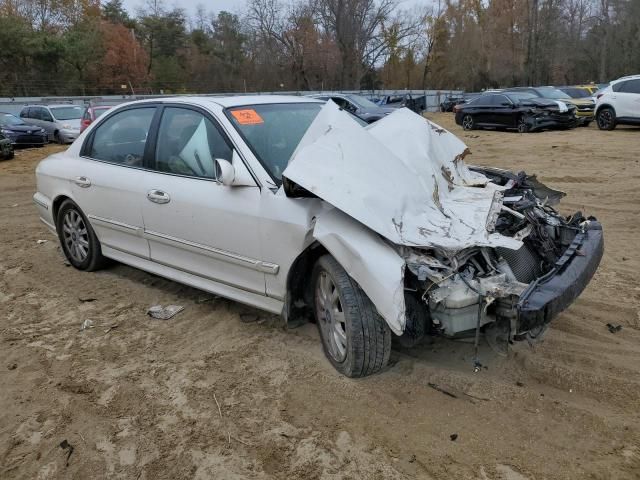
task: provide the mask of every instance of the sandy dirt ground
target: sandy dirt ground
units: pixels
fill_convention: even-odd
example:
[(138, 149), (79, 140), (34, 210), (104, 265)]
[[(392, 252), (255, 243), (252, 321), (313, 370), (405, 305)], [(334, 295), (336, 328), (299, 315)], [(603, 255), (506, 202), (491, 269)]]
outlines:
[[(446, 113), (431, 117), (460, 136), (473, 150), (467, 161), (537, 173), (544, 182), (569, 194), (561, 206), (566, 213), (581, 209), (600, 218), (606, 230), (606, 254), (595, 278), (575, 304), (554, 321), (543, 342), (533, 347), (518, 343), (506, 359), (495, 355), (485, 345), (481, 349), (482, 372), (472, 372), (473, 345), (439, 338), (411, 350), (394, 349), (389, 367), (381, 374), (356, 381), (342, 377), (325, 361), (315, 324), (285, 331), (279, 318), (119, 264), (97, 273), (83, 273), (65, 265), (54, 236), (39, 222), (31, 198), (35, 188), (34, 169), (38, 160), (62, 147), (18, 151), (15, 160), (0, 163), (0, 479), (232, 479), (236, 478), (337, 479), (467, 479), (492, 480), (577, 479), (640, 479), (640, 273), (640, 129), (622, 128), (607, 133), (591, 128), (529, 134), (481, 131), (463, 132)], [(146, 308), (155, 303), (185, 305), (185, 311), (166, 323), (145, 316)], [(97, 327), (80, 332), (84, 320), (90, 319)], [(74, 447), (71, 457), (59, 444), (65, 440)], [(623, 330), (611, 334), (605, 324), (620, 324)], [(454, 397), (430, 388), (429, 383), (438, 384)]]

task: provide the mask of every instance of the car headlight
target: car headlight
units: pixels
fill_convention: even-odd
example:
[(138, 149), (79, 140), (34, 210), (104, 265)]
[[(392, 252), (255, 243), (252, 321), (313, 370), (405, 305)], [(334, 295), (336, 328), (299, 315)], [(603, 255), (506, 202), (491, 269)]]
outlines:
[(2, 128), (0, 128), (0, 132), (3, 134), (8, 135), (13, 135), (16, 133), (13, 131), (8, 129)]

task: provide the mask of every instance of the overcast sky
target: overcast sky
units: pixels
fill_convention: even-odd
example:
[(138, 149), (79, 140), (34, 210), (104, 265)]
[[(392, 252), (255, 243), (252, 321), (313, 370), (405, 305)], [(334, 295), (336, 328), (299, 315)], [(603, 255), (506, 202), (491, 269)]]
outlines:
[[(204, 5), (206, 10), (216, 13), (223, 10), (235, 13), (241, 13), (245, 10), (246, 0), (163, 0), (168, 8), (176, 6), (184, 9), (190, 17), (194, 15), (197, 5), (200, 4)], [(123, 4), (130, 14), (134, 15), (137, 9), (145, 5), (145, 0), (123, 0)], [(409, 8), (415, 5), (426, 4), (431, 0), (398, 0), (398, 4), (403, 8)]]

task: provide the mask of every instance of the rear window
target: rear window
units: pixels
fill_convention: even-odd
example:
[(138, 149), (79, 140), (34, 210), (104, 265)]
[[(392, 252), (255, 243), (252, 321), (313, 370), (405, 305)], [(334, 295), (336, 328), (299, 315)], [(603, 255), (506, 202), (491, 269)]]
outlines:
[(228, 118), (244, 139), (264, 167), (277, 183), (281, 183), (282, 173), (286, 167), (291, 156), (309, 127), (321, 109), (323, 105), (318, 103), (288, 103), (280, 104), (249, 105), (231, 108), (226, 111)]

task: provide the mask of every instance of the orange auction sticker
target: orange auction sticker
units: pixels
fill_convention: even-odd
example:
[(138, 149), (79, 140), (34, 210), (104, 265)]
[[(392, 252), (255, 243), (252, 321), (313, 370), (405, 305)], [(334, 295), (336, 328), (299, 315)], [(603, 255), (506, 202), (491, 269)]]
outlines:
[(235, 110), (231, 111), (232, 114), (237, 121), (242, 125), (253, 125), (265, 123), (262, 118), (255, 110), (251, 109), (243, 109), (241, 110)]

